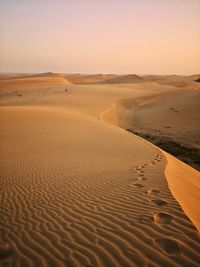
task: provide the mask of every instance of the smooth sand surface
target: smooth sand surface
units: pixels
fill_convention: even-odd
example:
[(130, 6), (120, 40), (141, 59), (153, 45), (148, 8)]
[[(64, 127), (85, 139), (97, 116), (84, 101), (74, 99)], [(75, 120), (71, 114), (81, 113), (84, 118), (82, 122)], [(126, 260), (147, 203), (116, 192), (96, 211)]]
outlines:
[(70, 81), (74, 84), (123, 84), (136, 83), (145, 82), (145, 80), (141, 77), (137, 75), (133, 74), (122, 75), (104, 74), (87, 75), (73, 74), (72, 75), (68, 74), (69, 75), (65, 75), (66, 79)]
[(195, 81), (199, 80), (200, 76), (198, 73), (197, 75), (187, 76), (170, 75), (166, 76), (162, 76), (148, 75), (143, 77), (144, 79), (148, 81), (152, 81), (162, 85), (162, 84), (169, 85), (181, 88), (188, 89), (200, 89), (200, 83)]
[(149, 95), (135, 97), (119, 100), (115, 106), (116, 111), (118, 118), (118, 124), (123, 128), (127, 129), (129, 128), (135, 131), (151, 134), (154, 136), (166, 136), (183, 144), (200, 148), (200, 124), (199, 120), (200, 108), (200, 89), (177, 89), (173, 87), (162, 87), (150, 85), (150, 87), (154, 88), (154, 92), (149, 91)]
[[(74, 267), (115, 266), (119, 267), (128, 266), (199, 266), (200, 237), (197, 230), (200, 226), (198, 208), (199, 204), (199, 182), (200, 176), (198, 172), (170, 156), (145, 140), (122, 129), (130, 126), (135, 113), (139, 117), (139, 106), (150, 113), (149, 121), (154, 113), (154, 107), (160, 111), (155, 100), (172, 98), (184, 94), (179, 88), (152, 82), (120, 84), (99, 84), (99, 74), (97, 84), (73, 85), (66, 75), (45, 74), (40, 76), (19, 78), (7, 77), (0, 82), (0, 102), (1, 174), (0, 185), (1, 189), (0, 238), (0, 266), (65, 266)], [(195, 122), (189, 126), (196, 131)], [(194, 94), (199, 94), (198, 88)]]
[(67, 80), (71, 81), (74, 84), (96, 84), (101, 83), (116, 77), (116, 75), (108, 74), (97, 74), (89, 75), (71, 74), (66, 74), (65, 76)]
[(172, 156), (165, 152), (164, 153), (168, 162), (165, 171), (169, 185), (170, 190), (174, 193), (175, 197), (183, 208), (183, 209), (197, 227), (200, 232), (200, 211), (199, 207), (200, 199), (200, 186), (199, 173), (189, 166), (178, 160)]

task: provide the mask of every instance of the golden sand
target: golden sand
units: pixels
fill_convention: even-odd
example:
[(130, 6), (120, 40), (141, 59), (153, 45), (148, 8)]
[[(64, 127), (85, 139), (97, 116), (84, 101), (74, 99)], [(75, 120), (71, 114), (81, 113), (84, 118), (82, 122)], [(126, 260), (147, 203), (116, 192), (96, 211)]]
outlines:
[[(1, 160), (2, 166), (0, 183), (1, 189), (1, 211), (0, 262), (1, 266), (43, 266), (96, 267), (171, 266), (198, 266), (199, 261), (200, 239), (197, 229), (200, 229), (199, 199), (200, 193), (199, 172), (186, 165), (143, 139), (124, 130), (131, 127), (148, 127), (162, 130), (174, 118), (176, 123), (172, 129), (172, 134), (176, 135), (176, 124), (183, 131), (185, 126), (189, 125), (189, 134), (183, 137), (186, 142), (199, 131), (196, 120), (198, 112), (196, 102), (200, 94), (197, 83), (195, 90), (159, 82), (136, 79), (130, 83), (131, 76), (121, 79), (125, 82), (106, 83), (105, 80), (114, 78), (107, 75), (100, 75), (84, 78), (79, 75), (71, 75), (67, 80), (67, 75), (46, 73), (48, 74), (23, 77), (16, 75), (0, 77), (0, 114)], [(177, 114), (169, 110), (172, 104), (182, 113)], [(177, 130), (177, 139), (181, 133)], [(194, 81), (186, 80), (187, 84)]]

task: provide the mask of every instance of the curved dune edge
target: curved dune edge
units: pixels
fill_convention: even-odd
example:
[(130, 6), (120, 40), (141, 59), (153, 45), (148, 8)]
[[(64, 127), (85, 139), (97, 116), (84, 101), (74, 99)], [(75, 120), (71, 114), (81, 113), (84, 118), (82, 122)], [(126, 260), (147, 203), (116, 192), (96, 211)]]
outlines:
[[(173, 196), (168, 186), (164, 171), (166, 164), (165, 156), (157, 147), (143, 139), (124, 130), (134, 114), (130, 108), (132, 101), (125, 102), (125, 109), (117, 104), (120, 99), (134, 95), (123, 87), (119, 92), (115, 92), (115, 88), (110, 88), (111, 99), (106, 93), (109, 88), (94, 87), (80, 86), (70, 88), (70, 94), (66, 94), (63, 83), (54, 86), (31, 87), (28, 92), (23, 88), (23, 97), (16, 100), (6, 102), (6, 96), (4, 97), (6, 106), (0, 108), (2, 148), (3, 168), (3, 179), (0, 179), (0, 185), (3, 192), (1, 219), (0, 225), (3, 235), (0, 235), (0, 253), (3, 258), (2, 265), (9, 267), (46, 267), (50, 266), (61, 267), (124, 267), (143, 266), (150, 267), (166, 266), (170, 267), (183, 266), (197, 267), (200, 260), (200, 237), (195, 227), (185, 214)], [(11, 87), (5, 90), (11, 91), (16, 89)], [(98, 114), (106, 109), (98, 118)]]
[(166, 152), (161, 150), (167, 160), (167, 163), (164, 171), (168, 184), (170, 190), (175, 198), (179, 203), (185, 213), (200, 232), (200, 211), (199, 207), (200, 201), (200, 173), (188, 165), (182, 162)]
[[(164, 171), (165, 176), (170, 190), (173, 196), (178, 202), (185, 213), (200, 233), (200, 211), (199, 207), (200, 203), (200, 174), (199, 172), (183, 162), (164, 151), (158, 147), (145, 140), (147, 142), (153, 146), (157, 147), (165, 157), (167, 161)], [(120, 101), (112, 105), (112, 107), (107, 109), (100, 114), (100, 120), (116, 126), (122, 128), (118, 125), (119, 119), (117, 113), (117, 105)], [(122, 115), (120, 113), (120, 118)]]
[(106, 122), (112, 125), (116, 126), (118, 125), (118, 121), (116, 109), (116, 105), (114, 104), (113, 103), (112, 107), (108, 108), (102, 112), (99, 116), (99, 120), (105, 122)]

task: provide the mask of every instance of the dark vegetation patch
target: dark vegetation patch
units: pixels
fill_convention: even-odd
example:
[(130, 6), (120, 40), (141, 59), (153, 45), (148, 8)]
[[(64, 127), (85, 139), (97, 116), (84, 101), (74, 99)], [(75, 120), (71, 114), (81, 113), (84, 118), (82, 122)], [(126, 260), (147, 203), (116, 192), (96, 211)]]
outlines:
[(176, 157), (199, 171), (200, 171), (200, 149), (199, 149), (195, 147), (189, 147), (179, 143), (175, 141), (171, 138), (163, 136), (154, 136), (154, 135), (137, 132), (130, 129), (126, 129), (128, 131), (143, 138), (159, 147), (165, 151)]

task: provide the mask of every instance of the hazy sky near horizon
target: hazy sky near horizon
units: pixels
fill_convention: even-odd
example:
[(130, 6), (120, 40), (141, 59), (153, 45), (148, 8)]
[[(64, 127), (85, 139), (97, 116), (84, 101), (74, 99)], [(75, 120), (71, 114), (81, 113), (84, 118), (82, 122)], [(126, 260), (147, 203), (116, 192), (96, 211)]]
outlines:
[(104, 73), (127, 73), (150, 74), (187, 74), (200, 73), (200, 0), (0, 0), (0, 72), (44, 72), (48, 71), (59, 72)]

